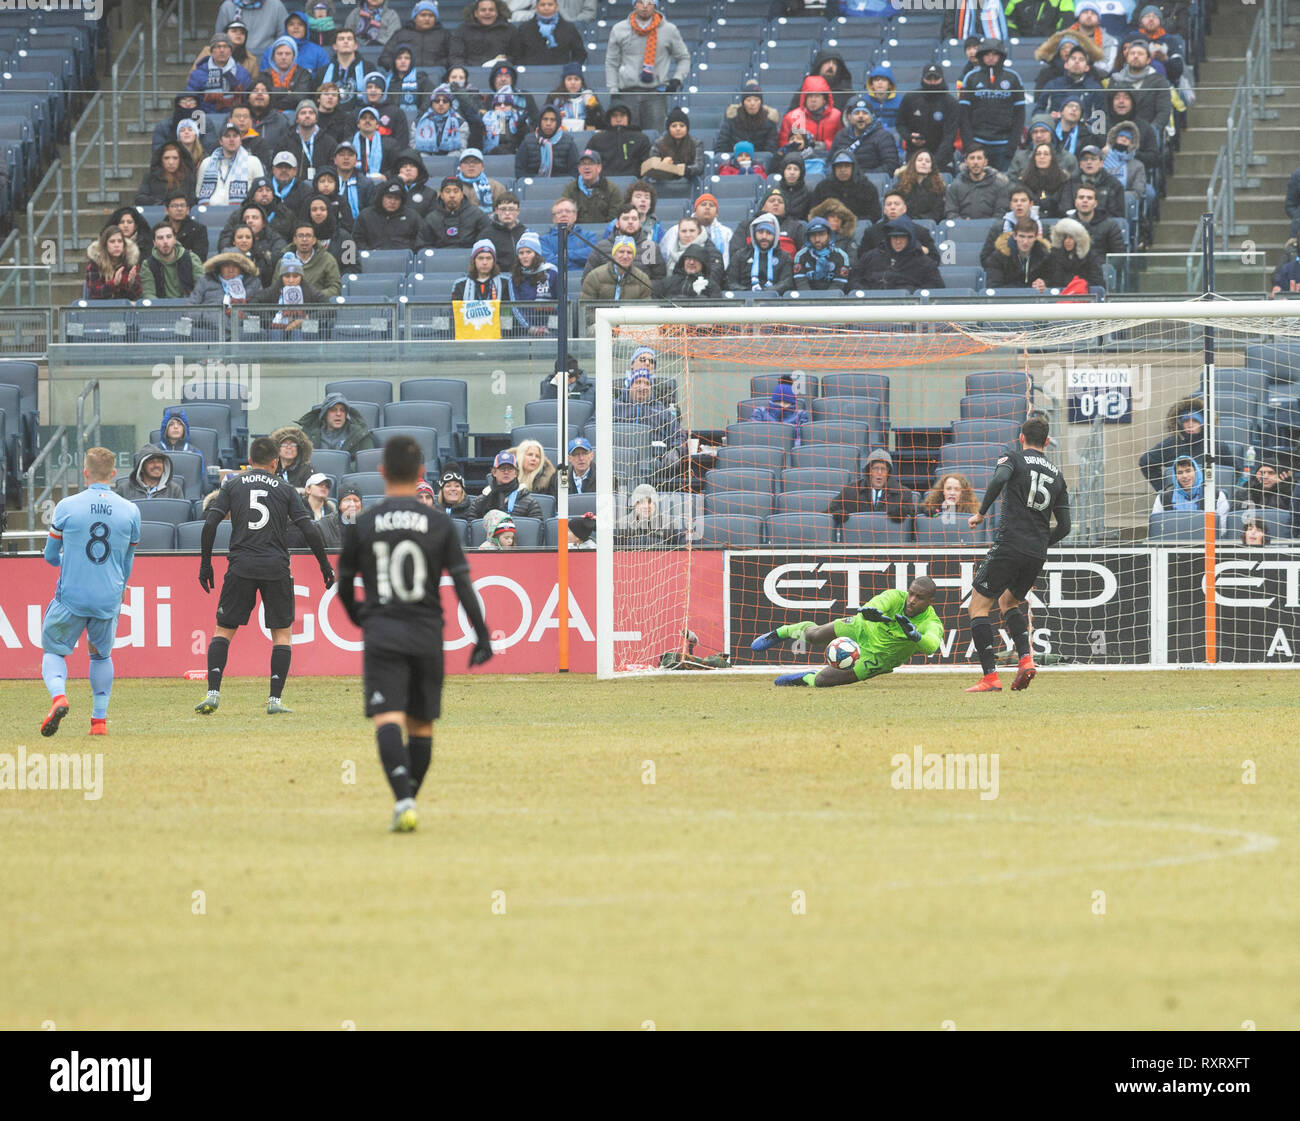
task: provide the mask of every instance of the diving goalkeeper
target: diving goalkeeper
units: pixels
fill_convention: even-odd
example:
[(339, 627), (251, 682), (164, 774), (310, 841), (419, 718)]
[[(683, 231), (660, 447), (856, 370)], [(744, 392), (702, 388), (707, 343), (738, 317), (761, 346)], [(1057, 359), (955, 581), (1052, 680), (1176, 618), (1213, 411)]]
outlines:
[(774, 682), (780, 686), (827, 687), (854, 683), (889, 673), (918, 653), (929, 656), (938, 650), (945, 633), (943, 624), (932, 606), (936, 585), (929, 577), (920, 576), (912, 581), (906, 593), (897, 589), (886, 591), (875, 597), (855, 615), (823, 624), (806, 621), (784, 625), (755, 639), (751, 644), (753, 650), (766, 650), (785, 640), (801, 639), (812, 647), (823, 647), (837, 637), (847, 637), (858, 643), (862, 655), (851, 668), (842, 669), (827, 665), (819, 671), (807, 670), (779, 675)]

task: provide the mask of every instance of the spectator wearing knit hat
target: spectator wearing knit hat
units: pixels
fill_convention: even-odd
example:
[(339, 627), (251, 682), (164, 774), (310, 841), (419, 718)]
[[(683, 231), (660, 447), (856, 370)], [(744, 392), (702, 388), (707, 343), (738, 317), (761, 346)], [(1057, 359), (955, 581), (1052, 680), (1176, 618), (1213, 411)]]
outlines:
[(784, 295), (793, 287), (793, 262), (791, 256), (777, 244), (781, 232), (779, 220), (773, 214), (761, 213), (749, 223), (749, 242), (733, 252), (727, 274), (728, 287), (734, 291), (773, 291)]
[(570, 63), (584, 63), (587, 58), (587, 51), (577, 26), (559, 13), (558, 0), (537, 0), (533, 17), (515, 26), (508, 54), (515, 63), (524, 66), (555, 66)]
[(437, 480), (435, 505), (450, 517), (469, 518), (473, 500), (466, 493), (464, 476), (459, 464), (448, 463)]
[(396, 51), (405, 45), (413, 51), (413, 65), (419, 68), (428, 68), (442, 74), (451, 63), (452, 33), (441, 24), (438, 4), (432, 0), (420, 0), (413, 6), (411, 20), (389, 38), (378, 60), (381, 68), (391, 69)]
[(629, 17), (614, 25), (609, 34), (605, 64), (606, 88), (629, 105), (642, 128), (655, 128), (666, 116), (668, 95), (681, 89), (690, 69), (690, 54), (679, 31), (658, 8), (657, 0), (634, 0)]
[(233, 57), (233, 46), (229, 37), (223, 32), (216, 35), (210, 40), (210, 54), (195, 65), (189, 76), (186, 86), (187, 91), (202, 94), (203, 106), (208, 112), (225, 113), (239, 100), (239, 94), (247, 90), (251, 83), (251, 76), (246, 68), (238, 64)]
[(802, 426), (810, 421), (810, 413), (799, 407), (792, 375), (783, 375), (774, 387), (768, 404), (754, 409), (749, 418), (750, 422), (765, 423), (784, 423), (792, 426), (795, 431), (795, 444), (799, 445)]
[(691, 136), (689, 117), (681, 107), (675, 107), (667, 114), (665, 131), (652, 148), (651, 155), (644, 161), (640, 170), (643, 177), (648, 179), (674, 181), (698, 177), (704, 173), (704, 148), (702, 143)]
[[(620, 235), (614, 239), (610, 253), (610, 260), (594, 268), (583, 276), (580, 298), (590, 303), (654, 298), (655, 293), (651, 279), (642, 269), (636, 266), (637, 246), (631, 237)], [(594, 322), (594, 309), (588, 311), (589, 325)]]
[(509, 275), (502, 272), (498, 264), (495, 247), (490, 239), (484, 238), (473, 243), (466, 275), (454, 281), (449, 299), (456, 301), (514, 301), (513, 286)]
[(718, 152), (734, 151), (736, 144), (742, 141), (750, 143), (754, 152), (776, 152), (780, 115), (776, 109), (764, 103), (761, 84), (752, 78), (742, 86), (737, 103), (727, 107), (714, 146)]

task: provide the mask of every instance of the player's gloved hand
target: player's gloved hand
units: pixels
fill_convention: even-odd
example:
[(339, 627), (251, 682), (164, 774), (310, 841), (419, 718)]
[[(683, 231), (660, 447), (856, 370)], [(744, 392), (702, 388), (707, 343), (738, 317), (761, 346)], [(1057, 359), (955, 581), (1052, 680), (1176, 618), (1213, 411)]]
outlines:
[(330, 589), (335, 583), (335, 574), (331, 565), (327, 562), (321, 565), (321, 574), (326, 590)]
[(859, 613), (864, 620), (877, 623), (886, 622), (889, 617), (875, 608), (867, 606), (861, 609)]
[(920, 632), (906, 615), (902, 613), (899, 613), (894, 616), (894, 620), (901, 628), (908, 639), (914, 642), (919, 642), (921, 638)]
[(214, 572), (211, 562), (201, 562), (198, 578), (200, 585), (205, 592), (211, 592), (215, 584)]
[(470, 655), (469, 662), (471, 667), (479, 666), (485, 663), (493, 657), (493, 652), (490, 641), (479, 641), (475, 646)]

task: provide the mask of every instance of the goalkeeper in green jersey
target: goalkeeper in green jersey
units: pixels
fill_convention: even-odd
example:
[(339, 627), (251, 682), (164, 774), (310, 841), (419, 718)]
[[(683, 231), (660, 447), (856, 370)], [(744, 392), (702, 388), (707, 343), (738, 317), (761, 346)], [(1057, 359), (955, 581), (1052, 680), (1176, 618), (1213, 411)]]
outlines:
[(929, 577), (919, 575), (905, 592), (897, 589), (884, 592), (874, 598), (855, 615), (823, 624), (806, 621), (784, 625), (755, 639), (751, 644), (753, 650), (766, 650), (785, 640), (801, 639), (812, 647), (823, 647), (838, 637), (847, 637), (857, 642), (861, 651), (860, 659), (848, 670), (827, 665), (819, 671), (808, 670), (780, 675), (774, 680), (777, 686), (827, 687), (854, 683), (889, 673), (918, 653), (928, 655), (938, 651), (945, 632), (942, 622), (931, 605), (937, 588)]

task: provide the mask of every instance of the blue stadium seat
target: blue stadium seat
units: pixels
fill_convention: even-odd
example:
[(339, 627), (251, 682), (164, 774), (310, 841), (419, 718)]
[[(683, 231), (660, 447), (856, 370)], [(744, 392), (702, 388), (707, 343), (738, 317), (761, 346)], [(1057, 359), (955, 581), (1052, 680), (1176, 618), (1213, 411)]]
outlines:
[(800, 434), (802, 444), (849, 444), (861, 447), (868, 446), (870, 427), (865, 420), (859, 420), (835, 418), (824, 420), (815, 420), (803, 425)]
[(785, 490), (776, 495), (776, 513), (814, 512), (823, 513), (827, 512), (831, 502), (837, 496), (838, 490), (822, 489), (793, 491)]
[(1030, 389), (1031, 379), (1026, 371), (982, 371), (966, 375), (966, 395), (990, 394), (1011, 394), (1027, 397)]
[[(752, 376), (750, 380), (750, 397), (770, 397), (773, 391), (782, 378), (789, 376), (784, 374), (764, 374)], [(819, 395), (820, 381), (817, 375), (800, 374), (800, 384), (795, 387), (802, 407), (807, 408), (806, 402)]]
[(173, 478), (181, 483), (184, 497), (191, 501), (201, 499), (205, 491), (206, 480), (203, 468), (203, 458), (196, 452), (170, 451), (166, 453), (172, 464)]
[(468, 384), (463, 379), (429, 377), (407, 379), (400, 384), (400, 400), (417, 400), (445, 401), (452, 406), (452, 417), (458, 445), (457, 454), (463, 456), (467, 454), (467, 435), (469, 431), (468, 412)]
[(340, 488), (351, 485), (356, 487), (362, 495), (382, 495), (385, 489), (383, 477), (376, 471), (359, 471), (346, 474), (339, 480)]
[(788, 468), (782, 475), (782, 489), (786, 491), (811, 490), (833, 490), (837, 492), (854, 479), (857, 474), (856, 470), (837, 467), (814, 466)]
[(1290, 539), (1293, 534), (1293, 519), (1291, 511), (1271, 508), (1250, 508), (1230, 511), (1227, 520), (1223, 543), (1240, 541), (1244, 525), (1249, 523), (1262, 524), (1269, 536), (1270, 543)]
[(758, 446), (787, 450), (793, 447), (795, 435), (794, 426), (778, 422), (762, 422), (744, 421), (728, 425), (726, 429), (727, 447), (745, 447)]
[[(356, 472), (373, 472), (377, 473), (382, 462), (383, 452), (382, 446), (375, 448), (359, 449), (354, 456), (354, 466), (350, 472), (345, 472), (345, 474)], [(340, 486), (342, 483), (342, 478), (340, 478)], [(314, 459), (316, 453), (312, 453)]]
[[(180, 523), (176, 528), (176, 548), (182, 550), (191, 550), (196, 551), (200, 549), (204, 520), (191, 520)], [(223, 553), (228, 551), (231, 536), (232, 524), (229, 520), (224, 520), (218, 524), (213, 548), (215, 552)]]
[(859, 513), (848, 515), (841, 527), (842, 539), (845, 545), (898, 545), (909, 544), (913, 542), (912, 518), (895, 520), (882, 513)]
[[(511, 516), (516, 528), (516, 548), (538, 548), (546, 545), (545, 522), (536, 518)], [(486, 540), (483, 519), (476, 519), (470, 522), (469, 531), (469, 547), (476, 549)]]
[(311, 457), (311, 465), (313, 469), (323, 472), (337, 479), (341, 478), (352, 470), (352, 458), (349, 452), (342, 450), (315, 448)]
[(1027, 415), (1027, 403), (1024, 397), (1010, 394), (977, 394), (963, 397), (960, 402), (960, 419), (992, 419), (1011, 420), (1022, 423)]
[[(526, 402), (524, 415), (525, 425), (548, 424), (554, 429), (557, 422), (558, 401), (554, 398)], [(569, 424), (582, 428), (591, 420), (594, 413), (594, 405), (590, 402), (577, 399), (568, 399), (566, 410)]]
[(843, 444), (802, 444), (792, 451), (789, 462), (793, 468), (822, 467), (831, 468), (857, 475), (858, 465), (862, 453), (858, 446)]
[(774, 509), (773, 495), (769, 491), (745, 490), (718, 490), (704, 494), (704, 509), (706, 514), (720, 515), (725, 514), (764, 518), (771, 514)]
[(393, 401), (393, 390), (391, 382), (380, 378), (364, 378), (362, 379), (346, 379), (325, 383), (325, 394), (342, 393), (347, 399), (349, 404), (355, 406), (358, 401), (369, 402), (382, 406)]
[(987, 522), (973, 530), (968, 523), (969, 515), (950, 516), (946, 515), (932, 516), (918, 515), (914, 521), (914, 535), (917, 546), (937, 546), (982, 545), (988, 542)]
[(147, 498), (134, 501), (140, 511), (142, 521), (165, 522), (175, 526), (191, 519), (193, 505), (190, 500), (181, 498)]
[(358, 254), (362, 273), (395, 273), (401, 275), (409, 274), (412, 270), (414, 255), (411, 250), (363, 250)]
[(449, 457), (452, 453), (452, 440), (454, 428), (452, 407), (448, 402), (427, 400), (421, 401), (412, 400), (392, 402), (383, 406), (381, 417), (384, 426), (411, 426), (435, 429), (438, 433), (439, 457)]
[(1006, 445), (1015, 441), (1021, 427), (1015, 420), (978, 419), (976, 420), (958, 420), (953, 422), (953, 442), (958, 444), (991, 443)]
[(1149, 515), (1148, 540), (1156, 542), (1175, 542), (1198, 543), (1204, 540), (1204, 513), (1199, 511), (1163, 511), (1158, 513), (1154, 512)]
[(786, 453), (780, 447), (752, 445), (726, 446), (718, 450), (716, 461), (717, 468), (755, 467), (767, 469), (778, 473), (783, 467)]
[(774, 489), (775, 473), (772, 469), (749, 468), (728, 468), (716, 467), (705, 475), (705, 495), (718, 491), (738, 490), (743, 491), (760, 491), (770, 494)]
[(946, 444), (941, 447), (936, 466), (936, 478), (947, 471), (960, 470), (960, 467), (973, 464), (992, 466), (1005, 451), (1005, 444), (981, 443), (977, 444)]
[(824, 513), (802, 512), (770, 515), (766, 520), (765, 531), (770, 544), (775, 547), (790, 546), (821, 546), (833, 544), (835, 537), (835, 527), (831, 515)]
[(707, 513), (695, 521), (693, 542), (694, 547), (755, 548), (762, 544), (764, 522), (761, 518), (738, 515), (712, 515)]
[(138, 552), (163, 551), (172, 551), (176, 546), (177, 525), (171, 522), (142, 521), (138, 545)]
[(439, 461), (438, 440), (439, 434), (436, 428), (413, 425), (387, 425), (374, 428), (373, 435), (377, 448), (381, 449), (389, 438), (400, 435), (409, 436), (416, 440), (421, 449), (427, 471), (436, 472)]

